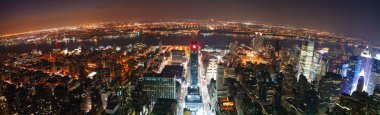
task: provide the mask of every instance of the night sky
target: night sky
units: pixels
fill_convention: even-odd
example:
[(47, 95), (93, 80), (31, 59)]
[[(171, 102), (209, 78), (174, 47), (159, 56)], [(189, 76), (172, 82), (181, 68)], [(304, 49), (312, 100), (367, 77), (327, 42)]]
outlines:
[(253, 1), (254, 0), (238, 1), (196, 0), (162, 0), (140, 1), (136, 0), (132, 1), (98, 0), (60, 0), (0, 0), (0, 34), (15, 33), (48, 28), (109, 21), (127, 21), (141, 19), (163, 19), (178, 18), (201, 19), (209, 19), (248, 20), (278, 24), (312, 28), (324, 31), (334, 32), (343, 34), (347, 36), (355, 37), (378, 43), (380, 43), (380, 1), (346, 0), (317, 0), (315, 1), (299, 0), (279, 1), (271, 0), (267, 1), (263, 0)]

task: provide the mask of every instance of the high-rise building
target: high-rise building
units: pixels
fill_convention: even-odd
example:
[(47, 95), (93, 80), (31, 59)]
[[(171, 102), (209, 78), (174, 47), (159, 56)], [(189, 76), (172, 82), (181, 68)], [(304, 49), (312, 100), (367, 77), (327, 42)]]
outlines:
[(190, 83), (191, 87), (198, 87), (198, 68), (199, 64), (198, 60), (199, 46), (198, 42), (193, 41), (192, 43), (191, 41), (190, 52)]
[(262, 33), (255, 32), (257, 33), (255, 33), (256, 37), (255, 35), (256, 38), (253, 38), (251, 42), (253, 43), (250, 43), (254, 46), (252, 48), (260, 52), (260, 51), (263, 46), (264, 39), (262, 35)]
[(360, 77), (363, 76), (364, 78), (364, 83), (363, 88), (362, 90), (366, 92), (370, 95), (372, 95), (374, 90), (377, 83), (375, 82), (377, 82), (376, 78), (371, 78), (374, 76), (371, 76), (373, 63), (374, 61), (371, 56), (370, 49), (369, 51), (368, 45), (362, 52), (360, 57), (359, 58), (359, 66), (356, 67), (359, 67), (358, 71), (355, 71), (359, 73), (355, 73), (353, 87), (351, 91), (351, 93), (355, 90), (359, 82), (358, 82)]
[(342, 73), (343, 75), (345, 74), (347, 75), (341, 77), (344, 77), (343, 82), (342, 89), (341, 87), (342, 91), (341, 92), (345, 94), (352, 94), (350, 93), (354, 91), (351, 91), (353, 86), (354, 76), (358, 75), (358, 74), (360, 70), (359, 67), (360, 69), (360, 63), (358, 62), (362, 62), (358, 59), (361, 59), (357, 56), (351, 56), (349, 60), (346, 62), (345, 63), (347, 64), (343, 64), (343, 66), (347, 65), (347, 73)]
[(167, 99), (159, 98), (155, 104), (151, 114), (154, 115), (177, 115), (177, 112), (178, 104), (177, 100), (173, 99)]
[(289, 64), (286, 67), (285, 71), (284, 72), (284, 78), (285, 76), (284, 80), (285, 78), (283, 85), (284, 95), (290, 95), (292, 94), (292, 90), (294, 86), (294, 82), (296, 82), (295, 75), (295, 71), (294, 73), (293, 66)]
[(228, 88), (227, 87), (224, 83), (225, 83), (225, 69), (223, 64), (219, 64), (217, 68), (216, 84), (217, 96), (219, 98), (226, 98), (227, 96), (227, 92)]
[(358, 82), (360, 77), (363, 76), (364, 78), (363, 82), (364, 82), (362, 90), (366, 92), (370, 95), (372, 95), (375, 88), (377, 84), (377, 79), (376, 72), (373, 72), (374, 68), (376, 68), (376, 60), (372, 58), (368, 48), (362, 52), (360, 56), (351, 56), (347, 63), (342, 65), (344, 69), (346, 65), (347, 67), (348, 65), (347, 73), (346, 70), (342, 70), (342, 75), (345, 75), (346, 77), (344, 81), (344, 84), (342, 88), (342, 92), (350, 95), (355, 91), (357, 90)]
[(217, 112), (214, 110), (216, 110), (217, 102), (217, 94), (216, 85), (216, 81), (215, 79), (211, 79), (209, 84), (207, 86), (208, 92), (208, 96), (210, 97), (208, 97), (210, 101), (209, 105), (210, 103), (210, 106), (211, 112), (213, 113)]
[(185, 108), (191, 109), (189, 110), (193, 112), (191, 113), (197, 113), (198, 111), (199, 110), (203, 108), (203, 106), (200, 89), (199, 90), (198, 83), (198, 74), (199, 76), (198, 69), (199, 64), (198, 60), (199, 46), (198, 42), (194, 41), (192, 41), (190, 45), (190, 82), (190, 86), (187, 91), (188, 91), (187, 95), (185, 99)]
[(206, 72), (206, 83), (210, 83), (211, 78), (212, 79), (216, 79), (218, 65), (218, 61), (217, 63), (218, 59), (216, 57), (212, 56), (209, 60), (208, 67), (207, 65)]
[(300, 77), (300, 78), (297, 85), (298, 86), (297, 88), (298, 92), (297, 90), (298, 95), (295, 97), (298, 97), (298, 99), (302, 99), (301, 97), (305, 95), (307, 91), (311, 89), (311, 85), (307, 80), (306, 76), (305, 76), (301, 74)]
[(171, 50), (171, 59), (172, 65), (178, 65), (182, 64), (183, 58), (185, 53), (184, 50)]
[(177, 99), (176, 86), (176, 81), (174, 77), (175, 76), (165, 76), (161, 74), (158, 74), (152, 73), (150, 74), (146, 74), (144, 78), (143, 79), (143, 91), (147, 92), (147, 93), (154, 102), (157, 98), (176, 99)]
[(312, 67), (311, 69), (313, 59), (314, 47), (314, 41), (310, 40), (309, 40), (303, 44), (302, 47), (300, 55), (300, 59), (298, 63), (299, 68), (298, 69), (297, 77), (298, 81), (299, 79), (298, 77), (302, 74), (306, 77), (308, 82), (314, 81), (316, 79), (310, 74)]

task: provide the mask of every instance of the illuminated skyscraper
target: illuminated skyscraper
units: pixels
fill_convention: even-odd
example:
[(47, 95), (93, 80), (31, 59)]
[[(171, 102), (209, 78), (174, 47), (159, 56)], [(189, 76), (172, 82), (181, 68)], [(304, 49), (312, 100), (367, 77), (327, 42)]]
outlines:
[(362, 51), (361, 56), (361, 58), (363, 62), (360, 68), (359, 78), (361, 76), (365, 77), (364, 78), (364, 86), (363, 91), (367, 92), (370, 95), (372, 95), (375, 88), (377, 84), (377, 78), (372, 74), (376, 74), (373, 72), (372, 73), (374, 61), (375, 59), (372, 58), (369, 47), (368, 46)]
[(374, 66), (376, 69), (376, 60), (374, 64), (374, 59), (372, 59), (368, 46), (367, 48), (363, 50), (360, 56), (354, 56), (350, 57), (350, 59), (348, 63), (348, 67), (347, 74), (343, 72), (343, 75), (346, 74), (346, 76), (344, 84), (342, 89), (343, 93), (350, 94), (351, 94), (358, 89), (359, 79), (361, 76), (364, 77), (363, 84), (359, 84), (363, 86), (362, 91), (366, 92), (370, 95), (372, 95), (377, 83), (377, 80), (376, 73), (372, 71)]
[(145, 91), (150, 97), (154, 102), (157, 98), (176, 99), (177, 99), (176, 86), (176, 81), (175, 76), (167, 76), (160, 74), (146, 74), (144, 78), (143, 79), (143, 91)]
[(191, 51), (190, 56), (190, 82), (191, 87), (198, 87), (198, 68), (199, 64), (198, 59), (199, 48), (199, 44), (196, 42), (192, 42), (190, 47)]
[(298, 77), (302, 74), (306, 77), (308, 82), (314, 81), (315, 79), (311, 74), (311, 68), (313, 61), (314, 42), (315, 41), (310, 40), (306, 42), (302, 45), (302, 47), (300, 55), (300, 59), (298, 63), (299, 69), (298, 67), (297, 79), (299, 79)]
[(215, 57), (213, 56), (209, 59), (209, 63), (206, 69), (206, 83), (210, 83), (211, 79), (216, 79), (217, 70), (218, 66), (217, 61), (219, 60)]
[(198, 42), (194, 41), (192, 41), (190, 47), (191, 51), (190, 52), (190, 86), (187, 91), (188, 91), (188, 93), (185, 99), (185, 108), (189, 108), (192, 113), (197, 113), (198, 111), (199, 110), (203, 108), (203, 106), (200, 89), (199, 90), (198, 83), (198, 71), (199, 61), (198, 63), (199, 46)]
[(359, 67), (360, 69), (360, 62), (361, 64), (360, 57), (358, 56), (351, 56), (349, 60), (345, 63), (347, 64), (343, 64), (343, 67), (344, 69), (346, 65), (347, 67), (347, 72), (342, 74), (344, 74), (347, 75), (342, 77), (344, 77), (343, 80), (344, 78), (343, 84), (341, 90), (342, 88), (342, 93), (347, 94), (351, 94), (353, 88), (354, 80), (355, 80), (354, 78), (357, 73), (357, 76), (360, 70)]

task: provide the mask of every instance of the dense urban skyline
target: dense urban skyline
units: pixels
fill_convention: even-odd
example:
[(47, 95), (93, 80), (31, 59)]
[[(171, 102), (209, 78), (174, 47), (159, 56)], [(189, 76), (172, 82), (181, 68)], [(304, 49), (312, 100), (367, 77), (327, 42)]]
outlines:
[(334, 32), (358, 38), (377, 43), (380, 43), (380, 25), (380, 16), (379, 1), (373, 1), (297, 1), (225, 1), (148, 1), (90, 1), (12, 1), (5, 0), (1, 2), (0, 19), (0, 34), (8, 34), (36, 30), (98, 22), (121, 21), (129, 21), (153, 19), (168, 19), (172, 18), (187, 19), (203, 19), (246, 20), (293, 26), (301, 27), (314, 28), (323, 31)]
[(180, 1), (89, 1), (5, 1), (0, 7), (0, 33), (15, 33), (0, 35), (0, 114), (70, 115), (74, 114), (93, 115), (360, 115), (376, 115), (380, 113), (380, 66), (379, 21), (379, 11), (375, 2), (335, 1), (314, 1), (310, 2), (300, 1)]

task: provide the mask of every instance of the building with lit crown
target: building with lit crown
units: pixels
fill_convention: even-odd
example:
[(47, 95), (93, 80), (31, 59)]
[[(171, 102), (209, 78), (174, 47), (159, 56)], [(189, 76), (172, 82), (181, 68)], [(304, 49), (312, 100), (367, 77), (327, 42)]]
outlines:
[(302, 74), (306, 77), (308, 82), (314, 81), (315, 79), (312, 75), (311, 77), (311, 72), (313, 60), (314, 46), (314, 41), (310, 40), (306, 42), (302, 45), (302, 47), (300, 55), (300, 59), (298, 63), (298, 68), (297, 79), (299, 79), (298, 77)]
[(202, 98), (201, 95), (200, 89), (198, 86), (198, 74), (199, 76), (198, 69), (199, 64), (198, 59), (199, 50), (200, 48), (198, 42), (194, 41), (192, 41), (190, 45), (190, 85), (187, 90), (187, 95), (185, 98), (185, 108), (188, 108), (194, 114), (198, 112), (203, 108)]

